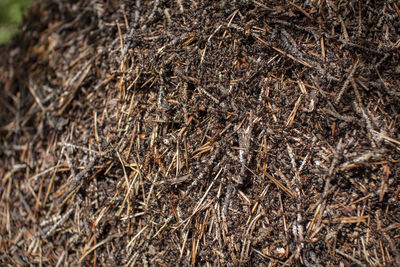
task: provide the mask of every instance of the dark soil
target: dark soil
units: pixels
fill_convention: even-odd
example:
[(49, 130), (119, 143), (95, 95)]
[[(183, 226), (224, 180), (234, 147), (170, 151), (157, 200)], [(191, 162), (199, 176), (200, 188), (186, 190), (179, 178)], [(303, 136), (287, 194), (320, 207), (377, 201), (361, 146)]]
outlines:
[(400, 5), (395, 1), (194, 1), (42, 0), (32, 8), (22, 28), (22, 32), (10, 45), (1, 47), (0, 74), (0, 182), (0, 261), (1, 265), (92, 266), (400, 266), (400, 62)]

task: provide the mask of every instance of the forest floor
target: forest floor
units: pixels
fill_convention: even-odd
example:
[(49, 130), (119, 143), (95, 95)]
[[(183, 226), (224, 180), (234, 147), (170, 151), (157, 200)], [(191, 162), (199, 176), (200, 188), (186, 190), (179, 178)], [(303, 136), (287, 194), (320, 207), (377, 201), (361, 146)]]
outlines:
[(19, 35), (10, 44), (1, 47), (0, 74), (0, 259), (1, 265), (90, 266), (400, 266), (400, 8), (396, 1), (240, 1), (147, 1), (41, 0), (32, 7)]

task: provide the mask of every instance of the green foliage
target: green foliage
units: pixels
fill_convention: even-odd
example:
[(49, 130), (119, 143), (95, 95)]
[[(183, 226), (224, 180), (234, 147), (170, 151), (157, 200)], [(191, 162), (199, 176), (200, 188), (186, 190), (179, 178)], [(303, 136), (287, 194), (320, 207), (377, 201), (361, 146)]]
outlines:
[(19, 24), (23, 21), (23, 17), (26, 11), (30, 5), (33, 0), (0, 0), (0, 44), (4, 43), (10, 40), (13, 35), (18, 32), (18, 28)]

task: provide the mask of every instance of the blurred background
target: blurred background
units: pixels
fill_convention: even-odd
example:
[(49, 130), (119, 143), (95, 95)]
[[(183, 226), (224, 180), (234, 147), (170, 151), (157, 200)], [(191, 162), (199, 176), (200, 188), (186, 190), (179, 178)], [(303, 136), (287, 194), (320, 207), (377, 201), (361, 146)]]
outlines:
[(0, 0), (0, 44), (8, 42), (18, 31), (20, 23), (23, 21), (23, 18), (32, 2), (32, 0)]

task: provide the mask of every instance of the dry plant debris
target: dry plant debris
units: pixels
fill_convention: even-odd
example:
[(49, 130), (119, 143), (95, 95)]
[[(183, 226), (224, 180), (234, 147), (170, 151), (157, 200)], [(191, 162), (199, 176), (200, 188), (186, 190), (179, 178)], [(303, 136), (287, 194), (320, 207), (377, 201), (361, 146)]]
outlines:
[(43, 0), (36, 3), (25, 22), (21, 34), (10, 45), (2, 47), (0, 69), (1, 107), (0, 221), (1, 228), (0, 265), (92, 266), (400, 266), (400, 167), (400, 89), (400, 7), (397, 1), (263, 1), (167, 1), (163, 0), (145, 1)]

